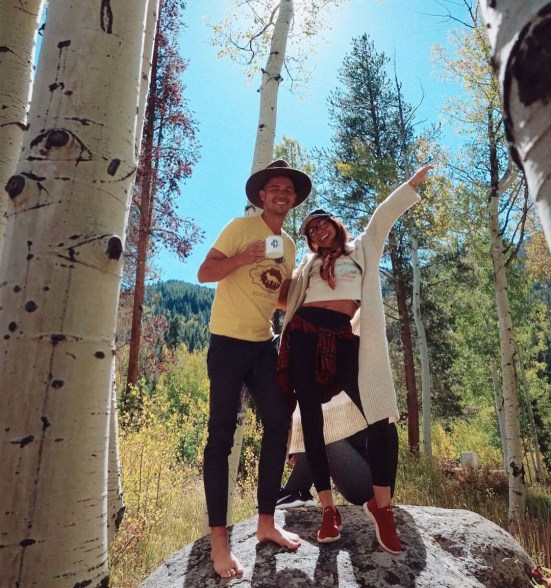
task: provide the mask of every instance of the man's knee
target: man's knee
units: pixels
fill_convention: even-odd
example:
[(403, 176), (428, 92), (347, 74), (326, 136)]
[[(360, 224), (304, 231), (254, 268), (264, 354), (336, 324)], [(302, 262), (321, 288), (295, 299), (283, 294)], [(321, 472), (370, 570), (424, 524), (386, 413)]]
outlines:
[(286, 436), (291, 428), (292, 418), (290, 410), (285, 400), (285, 402), (271, 409), (266, 411), (261, 416), (262, 421), (265, 431), (275, 431), (282, 432), (282, 435)]
[(205, 450), (205, 455), (214, 453), (218, 454), (223, 453), (229, 455), (233, 444), (234, 435), (236, 427), (236, 423), (220, 422), (215, 419), (210, 419), (208, 427), (208, 435)]

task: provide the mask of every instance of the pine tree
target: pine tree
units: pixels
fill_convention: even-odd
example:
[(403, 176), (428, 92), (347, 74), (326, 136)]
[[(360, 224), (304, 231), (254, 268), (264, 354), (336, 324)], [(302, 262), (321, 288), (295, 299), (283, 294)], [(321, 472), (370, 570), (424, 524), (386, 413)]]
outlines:
[[(399, 92), (387, 75), (386, 70), (389, 60), (384, 54), (377, 52), (373, 43), (366, 34), (352, 40), (352, 49), (344, 59), (339, 74), (340, 87), (331, 93), (329, 100), (329, 111), (335, 131), (331, 149), (322, 155), (326, 171), (326, 200), (356, 232), (360, 232), (379, 202), (383, 200), (397, 184), (400, 177), (405, 177), (403, 146), (413, 144), (412, 109), (407, 103), (401, 102)], [(407, 395), (408, 438), (411, 451), (417, 454), (419, 446), (419, 409), (414, 357), (414, 342), (411, 329), (412, 319), (410, 307), (411, 283), (409, 236), (405, 219), (399, 219), (389, 236), (387, 253), (391, 269), (388, 276), (393, 283), (396, 303), (400, 321), (400, 335)]]

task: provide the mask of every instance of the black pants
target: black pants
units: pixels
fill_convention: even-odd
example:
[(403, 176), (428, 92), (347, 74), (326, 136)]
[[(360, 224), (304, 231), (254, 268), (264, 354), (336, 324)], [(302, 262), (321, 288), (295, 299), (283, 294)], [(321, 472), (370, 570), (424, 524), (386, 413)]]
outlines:
[(276, 382), (277, 339), (261, 342), (252, 342), (216, 335), (211, 336), (207, 359), (208, 374), (210, 379), (210, 409), (208, 425), (208, 438), (204, 453), (203, 477), (210, 526), (225, 526), (228, 496), (228, 459), (232, 447), (242, 386), (246, 385), (254, 399), (263, 425), (263, 432), (259, 462), (259, 478), (257, 494), (259, 514), (274, 514), (286, 456), (287, 440), (291, 422), (291, 416), (286, 398)]
[[(317, 334), (292, 331), (290, 341), (290, 378), (300, 409), (306, 454), (317, 492), (330, 489), (330, 473), (323, 432), (323, 414), (320, 390), (316, 383), (316, 362)], [(367, 461), (371, 470), (373, 485), (380, 486), (391, 486), (394, 482), (397, 465), (397, 433), (395, 425), (385, 419), (368, 425), (367, 431)], [(346, 392), (363, 413), (358, 385), (358, 364), (359, 338), (355, 336), (353, 340), (337, 339), (337, 382), (340, 388)], [(298, 311), (301, 317), (317, 327), (327, 329), (340, 329), (349, 321), (349, 317), (345, 314), (325, 309), (312, 307), (303, 307)]]

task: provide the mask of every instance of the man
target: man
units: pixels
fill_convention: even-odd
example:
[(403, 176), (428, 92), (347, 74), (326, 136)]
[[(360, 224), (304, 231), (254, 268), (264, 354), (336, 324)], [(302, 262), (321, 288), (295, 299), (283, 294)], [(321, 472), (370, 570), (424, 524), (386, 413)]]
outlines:
[[(222, 231), (197, 272), (199, 282), (218, 282), (210, 320), (211, 337), (207, 358), (208, 373), (210, 381), (210, 408), (207, 443), (204, 455), (204, 482), (211, 537), (211, 555), (215, 570), (224, 579), (243, 574), (243, 567), (230, 550), (226, 525), (228, 478), (228, 459), (233, 442), (242, 385), (246, 385), (254, 399), (263, 423), (263, 433), (259, 463), (257, 540), (261, 542), (273, 541), (287, 549), (295, 549), (301, 544), (298, 535), (286, 531), (274, 523), (274, 513), (286, 455), (286, 448), (291, 419), (286, 398), (276, 383), (277, 348), (271, 325), (271, 318), (279, 302), (285, 300), (295, 261), (295, 244), (282, 228), (287, 212), (306, 199), (311, 190), (311, 180), (306, 174), (290, 167), (286, 161), (278, 160), (251, 175), (246, 184), (246, 193), (251, 203), (264, 210), (261, 215), (233, 219)], [(276, 259), (266, 258), (266, 239), (275, 235), (283, 237), (283, 256)]]

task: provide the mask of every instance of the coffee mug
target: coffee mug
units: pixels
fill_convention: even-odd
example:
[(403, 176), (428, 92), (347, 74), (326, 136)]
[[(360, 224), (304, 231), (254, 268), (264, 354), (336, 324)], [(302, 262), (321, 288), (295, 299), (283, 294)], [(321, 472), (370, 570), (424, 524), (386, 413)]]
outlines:
[(283, 240), (282, 236), (278, 235), (270, 235), (265, 239), (266, 245), (266, 257), (270, 259), (277, 259), (283, 256), (284, 252), (283, 245)]

